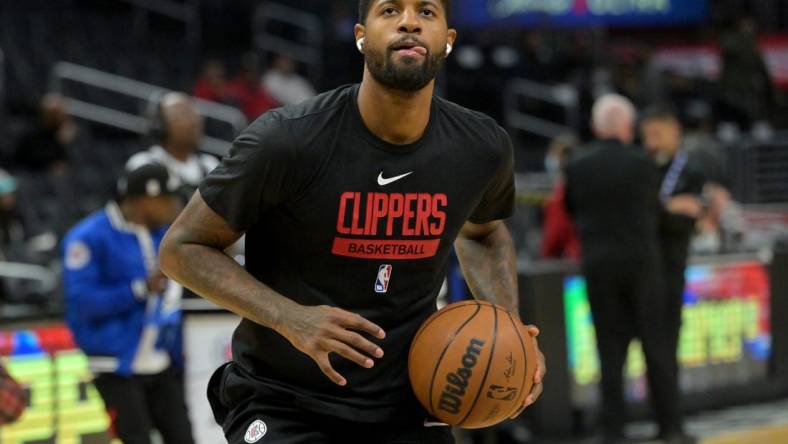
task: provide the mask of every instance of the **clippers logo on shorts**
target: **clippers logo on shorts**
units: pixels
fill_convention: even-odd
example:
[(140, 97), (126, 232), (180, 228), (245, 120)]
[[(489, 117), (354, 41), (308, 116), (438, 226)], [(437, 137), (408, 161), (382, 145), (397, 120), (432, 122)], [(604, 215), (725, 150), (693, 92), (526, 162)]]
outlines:
[(375, 292), (381, 294), (387, 293), (389, 287), (389, 283), (393, 267), (390, 265), (381, 265), (378, 272), (376, 281), (375, 286)]
[(402, 260), (431, 258), (436, 255), (440, 244), (440, 238), (446, 227), (448, 199), (444, 193), (431, 194), (425, 193), (379, 193), (345, 192), (340, 196), (336, 229), (338, 234), (333, 243), (332, 254), (340, 256), (367, 259)]
[(256, 443), (266, 435), (267, 431), (267, 425), (261, 420), (255, 420), (248, 428), (244, 436), (244, 441), (247, 443)]

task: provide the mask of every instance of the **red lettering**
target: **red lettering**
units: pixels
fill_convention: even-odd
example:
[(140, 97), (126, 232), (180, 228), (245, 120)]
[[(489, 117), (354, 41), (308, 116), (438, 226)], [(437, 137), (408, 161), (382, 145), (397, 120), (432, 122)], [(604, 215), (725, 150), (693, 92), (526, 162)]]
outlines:
[[(373, 217), (373, 206), (368, 204), (366, 207), (366, 215), (364, 227), (364, 235), (370, 235), (375, 233), (370, 233), (371, 227), (373, 225), (372, 221)], [(372, 197), (375, 193), (367, 193), (367, 202), (372, 202)]]
[(416, 235), (426, 235), (430, 233), (429, 224), (429, 220), (431, 213), (431, 207), (432, 195), (423, 193), (418, 195), (416, 231)]
[(405, 198), (404, 211), (402, 223), (402, 234), (405, 236), (414, 236), (415, 230), (409, 226), (410, 221), (414, 218), (415, 214), (412, 204), (418, 199), (418, 195), (414, 193), (406, 193)]
[(361, 201), (361, 193), (356, 192), (358, 193), (354, 193), (353, 212), (353, 218), (351, 228), (351, 234), (356, 235), (364, 235), (364, 230), (359, 225), (359, 221)]
[(393, 228), (394, 220), (403, 216), (404, 208), (404, 195), (397, 193), (389, 195), (389, 202), (388, 217), (386, 231), (386, 236), (393, 236)]
[(347, 201), (353, 198), (353, 192), (346, 192), (341, 195), (340, 200), (339, 207), (339, 211), (337, 223), (337, 232), (343, 234), (350, 234), (351, 230), (345, 226), (346, 211), (347, 205)]
[(374, 193), (346, 192), (340, 195), (336, 228), (339, 235), (368, 236), (384, 236), (382, 225), (385, 221), (385, 237), (440, 236), (446, 228), (448, 199), (445, 194), (412, 193)]
[(382, 193), (375, 193), (374, 200), (373, 208), (372, 225), (369, 230), (371, 235), (376, 235), (380, 219), (386, 216), (388, 209), (388, 205), (389, 195)]
[(445, 228), (446, 214), (440, 208), (446, 207), (448, 203), (448, 197), (444, 194), (437, 194), (433, 196), (432, 203), (432, 217), (437, 219), (439, 222), (433, 222), (430, 226), (430, 235), (442, 235)]

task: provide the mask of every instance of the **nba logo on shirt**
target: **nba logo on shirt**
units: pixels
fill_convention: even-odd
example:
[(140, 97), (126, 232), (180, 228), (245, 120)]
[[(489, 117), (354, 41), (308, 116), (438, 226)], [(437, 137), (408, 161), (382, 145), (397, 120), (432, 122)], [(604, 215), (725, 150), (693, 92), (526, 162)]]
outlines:
[(376, 281), (375, 286), (375, 292), (381, 294), (387, 293), (389, 287), (389, 283), (392, 271), (392, 265), (381, 265), (378, 272)]

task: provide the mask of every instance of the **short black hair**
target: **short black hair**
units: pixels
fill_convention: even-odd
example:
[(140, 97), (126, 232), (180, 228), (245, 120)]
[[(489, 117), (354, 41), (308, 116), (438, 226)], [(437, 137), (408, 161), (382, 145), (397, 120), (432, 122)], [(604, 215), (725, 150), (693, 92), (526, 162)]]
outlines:
[(659, 103), (651, 106), (641, 113), (640, 122), (643, 123), (655, 120), (673, 120), (680, 123), (680, 117), (676, 108), (672, 105), (668, 103)]
[[(365, 24), (371, 4), (376, 0), (359, 0), (358, 23)], [(447, 21), (450, 16), (451, 4), (451, 0), (440, 0), (444, 7)]]

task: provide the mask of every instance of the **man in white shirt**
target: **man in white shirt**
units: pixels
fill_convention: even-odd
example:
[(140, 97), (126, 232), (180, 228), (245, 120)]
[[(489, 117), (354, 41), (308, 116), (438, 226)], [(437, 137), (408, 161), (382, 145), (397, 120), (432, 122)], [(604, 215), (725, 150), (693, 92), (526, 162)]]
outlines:
[[(154, 144), (146, 150), (134, 154), (126, 163), (126, 171), (131, 171), (147, 164), (158, 164), (166, 167), (170, 175), (178, 179), (181, 184), (178, 193), (184, 203), (188, 201), (202, 181), (219, 163), (218, 158), (197, 151), (203, 135), (203, 119), (190, 96), (179, 92), (169, 92), (162, 95), (150, 113), (149, 134)], [(235, 255), (243, 254), (243, 245), (240, 241), (231, 251)], [(197, 297), (190, 291), (183, 288), (183, 298), (192, 299)]]
[(316, 93), (310, 82), (298, 74), (296, 63), (288, 57), (284, 56), (277, 56), (272, 65), (263, 76), (262, 81), (264, 87), (271, 96), (280, 103), (284, 105), (293, 105), (298, 104), (315, 95)]
[(203, 120), (190, 97), (182, 93), (170, 92), (162, 96), (152, 113), (149, 132), (152, 138), (156, 143), (147, 150), (135, 154), (127, 161), (126, 170), (132, 170), (144, 164), (155, 163), (163, 165), (188, 188), (186, 198), (190, 198), (192, 193), (206, 175), (218, 165), (218, 159), (210, 155), (197, 152), (200, 140), (203, 136)]

